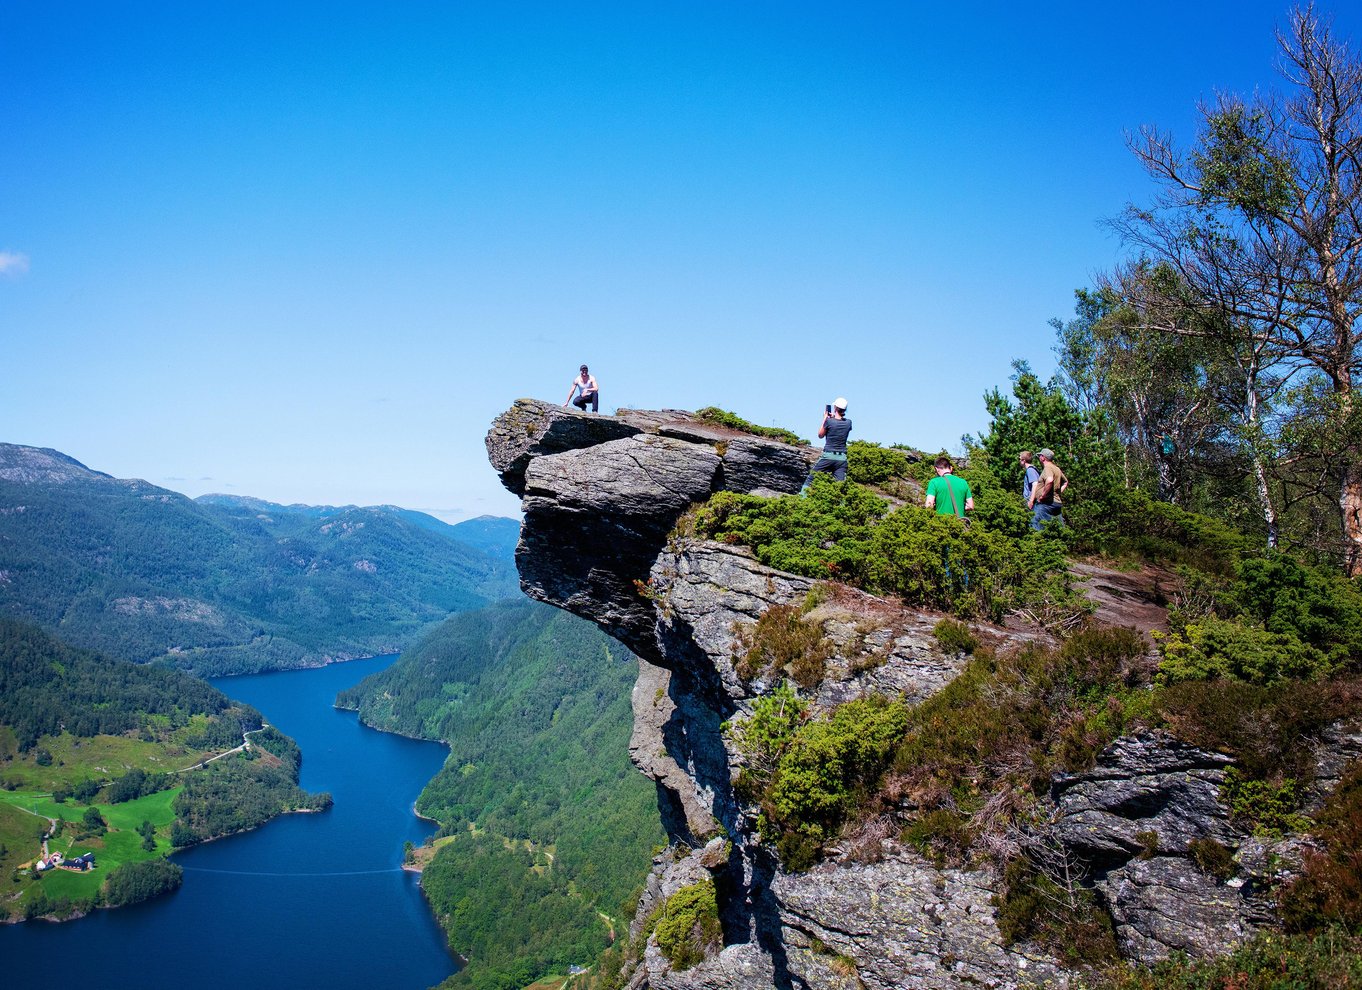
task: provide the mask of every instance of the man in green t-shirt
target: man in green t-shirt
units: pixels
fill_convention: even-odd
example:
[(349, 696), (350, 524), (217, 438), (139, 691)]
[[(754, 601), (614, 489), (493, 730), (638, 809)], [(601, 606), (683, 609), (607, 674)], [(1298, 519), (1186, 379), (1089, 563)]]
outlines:
[(964, 520), (965, 513), (974, 509), (971, 489), (967, 481), (953, 475), (953, 465), (947, 457), (941, 455), (935, 462), (937, 477), (932, 479), (927, 486), (925, 505), (928, 509), (935, 509), (936, 513), (942, 515), (952, 514)]

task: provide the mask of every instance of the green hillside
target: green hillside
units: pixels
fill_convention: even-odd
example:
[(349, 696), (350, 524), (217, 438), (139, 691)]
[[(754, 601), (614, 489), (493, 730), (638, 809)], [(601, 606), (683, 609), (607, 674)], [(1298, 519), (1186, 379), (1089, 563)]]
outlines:
[(632, 722), (630, 694), (637, 667), (629, 653), (585, 621), (543, 605), (522, 601), (455, 616), (406, 653), (394, 666), (338, 696), (340, 707), (358, 708), (364, 721), (381, 728), (449, 742), (452, 757), (419, 798), (417, 809), (441, 822), (435, 852), (424, 872), (423, 887), (453, 947), (470, 961), (449, 985), (485, 988), (522, 987), (557, 967), (590, 963), (608, 944), (610, 927), (625, 925), (654, 846), (662, 841), (653, 787), (631, 767), (626, 753)]
[[(300, 755), (294, 741), (262, 723), (260, 714), (199, 680), (171, 669), (136, 665), (65, 645), (31, 624), (0, 617), (0, 874), (9, 876), (8, 892), (0, 902), (0, 915), (27, 918), (79, 914), (102, 904), (127, 904), (179, 886), (179, 868), (160, 862), (173, 849), (256, 826), (285, 811), (329, 807), (329, 795), (308, 795), (297, 786)], [(97, 866), (92, 871), (35, 870), (47, 835), (49, 852), (70, 858), (93, 852)]]
[(366, 508), (286, 506), (224, 495), (194, 500), (141, 481), (122, 481), (94, 472), (54, 451), (0, 444), (0, 614), (31, 619), (70, 642), (138, 662), (161, 660), (203, 676), (314, 665), (327, 660), (394, 652), (452, 612), (478, 607), (516, 592), (515, 575), (508, 561), (458, 540), (454, 528), (429, 517), (388, 506)]

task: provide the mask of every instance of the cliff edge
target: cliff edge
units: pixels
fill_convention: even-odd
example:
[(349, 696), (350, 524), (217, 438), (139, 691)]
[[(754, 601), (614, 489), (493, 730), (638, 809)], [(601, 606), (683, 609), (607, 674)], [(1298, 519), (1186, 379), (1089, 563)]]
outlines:
[[(679, 534), (676, 526), (688, 509), (720, 491), (774, 495), (797, 493), (817, 451), (743, 434), (673, 409), (590, 416), (536, 400), (519, 400), (494, 422), (486, 440), (490, 460), (508, 489), (523, 498), (524, 520), (515, 559), (527, 594), (593, 621), (640, 657), (630, 757), (657, 784), (659, 807), (673, 845), (657, 859), (632, 930), (647, 943), (629, 979), (631, 987), (918, 987), (1068, 985), (1068, 967), (1038, 946), (1004, 939), (996, 903), (1001, 881), (993, 869), (945, 868), (899, 841), (892, 821), (832, 849), (824, 861), (804, 872), (786, 872), (757, 832), (757, 812), (734, 789), (744, 759), (730, 733), (777, 684), (738, 671), (741, 632), (773, 607), (803, 602), (816, 582), (764, 566), (745, 548)], [(1292, 842), (1266, 843), (1235, 834), (1219, 795), (1228, 760), (1158, 732), (1118, 739), (1087, 773), (1056, 776), (1048, 800), (1052, 818), (1042, 839), (1061, 857), (1090, 864), (1093, 888), (1113, 919), (1117, 945), (1127, 958), (1149, 963), (1179, 951), (1200, 956), (1220, 951), (1272, 918), (1271, 886), (1300, 854)], [(964, 654), (943, 652), (932, 632), (941, 616), (842, 586), (832, 586), (807, 618), (819, 625), (830, 653), (821, 681), (806, 691), (814, 716), (866, 695), (926, 699), (950, 683), (966, 662)], [(683, 965), (663, 950), (654, 931), (660, 907), (680, 892), (711, 883), (720, 921), (702, 956)], [(1190, 842), (1211, 837), (1238, 854), (1235, 880), (1224, 883), (1193, 865)], [(1041, 632), (975, 624), (981, 639), (1044, 638)], [(1339, 744), (1358, 752), (1362, 739), (1350, 736)]]

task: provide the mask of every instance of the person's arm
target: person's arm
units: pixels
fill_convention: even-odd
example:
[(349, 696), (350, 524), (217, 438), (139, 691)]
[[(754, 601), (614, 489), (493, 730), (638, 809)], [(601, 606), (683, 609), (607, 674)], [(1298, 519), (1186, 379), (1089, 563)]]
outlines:
[(827, 431), (827, 423), (830, 416), (825, 412), (817, 434), (818, 438), (825, 438)]
[(577, 381), (575, 378), (570, 386), (569, 394), (566, 400), (564, 401), (563, 406), (567, 406), (572, 399), (577, 389)]
[(932, 491), (933, 485), (936, 479), (932, 479), (928, 484), (926, 491), (925, 506), (928, 509), (935, 509), (936, 498), (935, 495)]
[(588, 376), (588, 382), (584, 389), (584, 394), (590, 395), (595, 393), (599, 390), (594, 376)]
[(965, 511), (968, 512), (973, 511), (974, 505), (972, 495), (966, 497), (965, 502)]

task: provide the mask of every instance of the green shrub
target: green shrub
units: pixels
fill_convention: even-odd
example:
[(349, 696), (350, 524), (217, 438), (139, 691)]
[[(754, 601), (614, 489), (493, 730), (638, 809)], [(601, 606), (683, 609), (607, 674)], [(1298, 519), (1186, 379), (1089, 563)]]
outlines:
[(719, 947), (721, 938), (715, 887), (713, 882), (707, 880), (681, 889), (667, 899), (657, 920), (654, 934), (659, 948), (676, 970), (685, 970), (699, 963), (710, 953)]
[[(802, 724), (779, 761), (763, 800), (759, 825), (762, 835), (787, 852), (814, 850), (836, 835), (849, 814), (868, 799), (903, 732), (907, 719), (907, 707), (900, 702), (873, 695), (838, 706), (828, 717)], [(782, 858), (788, 868), (798, 869), (785, 854)], [(796, 856), (801, 863), (807, 857)]]
[(1239, 611), (1269, 631), (1296, 639), (1322, 655), (1315, 665), (1321, 670), (1362, 663), (1362, 593), (1357, 585), (1338, 575), (1307, 567), (1282, 553), (1247, 559), (1240, 564), (1231, 596)]
[(1117, 487), (1096, 497), (1066, 500), (1064, 511), (1075, 551), (1117, 558), (1130, 558), (1187, 566), (1213, 574), (1230, 575), (1248, 547), (1248, 539), (1222, 522), (1152, 498), (1144, 492)]
[(1330, 663), (1324, 653), (1302, 642), (1292, 633), (1278, 633), (1245, 625), (1239, 621), (1208, 616), (1198, 621), (1188, 623), (1181, 631), (1171, 632), (1162, 643), (1163, 660), (1159, 669), (1160, 681), (1170, 684), (1184, 681), (1232, 678), (1255, 684), (1269, 684), (1286, 679), (1310, 678), (1328, 674)]
[(1279, 837), (1287, 832), (1304, 830), (1309, 820), (1296, 812), (1298, 805), (1297, 783), (1293, 778), (1286, 778), (1276, 783), (1250, 778), (1235, 768), (1226, 769), (1220, 797), (1230, 808), (1231, 820), (1240, 827), (1249, 829), (1256, 835)]
[(695, 414), (697, 418), (742, 432), (775, 440), (794, 445), (807, 446), (809, 442), (789, 430), (773, 427), (765, 427), (754, 424), (730, 412), (714, 406), (700, 408)]
[(903, 451), (884, 447), (874, 443), (859, 440), (848, 442), (847, 480), (864, 485), (880, 485), (894, 478), (902, 478), (909, 475), (911, 461)]
[(781, 758), (788, 749), (807, 716), (808, 703), (798, 698), (788, 682), (783, 682), (776, 689), (756, 699), (750, 717), (727, 728), (735, 749), (744, 757), (745, 767), (739, 781), (740, 796), (754, 803), (760, 800)]
[(1033, 535), (1017, 540), (982, 526), (964, 527), (956, 520), (910, 504), (889, 512), (887, 502), (855, 484), (834, 482), (818, 476), (804, 497), (765, 498), (720, 492), (694, 514), (694, 532), (724, 541), (751, 546), (759, 559), (770, 566), (802, 575), (847, 581), (878, 593), (895, 593), (911, 603), (967, 616), (980, 615), (996, 619), (1015, 609), (1028, 609), (1038, 621), (1063, 625), (1091, 610), (1089, 604), (1071, 589), (1062, 547)]

